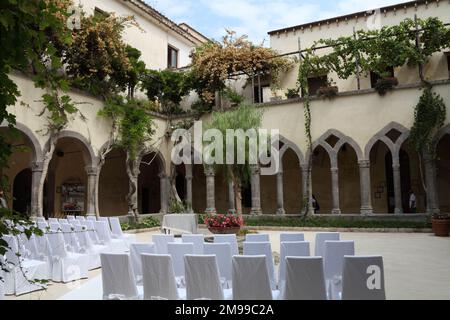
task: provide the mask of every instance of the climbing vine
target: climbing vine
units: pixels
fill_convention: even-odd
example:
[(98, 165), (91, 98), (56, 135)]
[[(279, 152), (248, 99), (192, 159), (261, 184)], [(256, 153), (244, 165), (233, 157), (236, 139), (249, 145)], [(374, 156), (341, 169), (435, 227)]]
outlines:
[[(297, 90), (302, 93), (303, 98), (305, 125), (305, 133), (309, 152), (308, 167), (307, 190), (310, 190), (310, 175), (312, 163), (311, 112), (311, 102), (308, 84), (308, 77), (327, 75), (333, 71), (340, 79), (347, 79), (351, 76), (363, 73), (367, 76), (372, 71), (382, 78), (380, 84), (380, 95), (387, 90), (390, 85), (395, 84), (395, 79), (388, 83), (388, 69), (402, 66), (406, 64), (418, 67), (419, 77), (424, 83), (423, 66), (433, 54), (450, 46), (450, 30), (437, 18), (429, 18), (427, 19), (406, 19), (397, 25), (384, 27), (379, 30), (366, 31), (362, 30), (356, 32), (354, 36), (342, 37), (335, 39), (323, 39), (316, 42), (309, 48), (301, 51), (302, 60), (299, 66)], [(422, 96), (415, 110), (415, 122), (411, 135), (411, 139), (417, 151), (421, 152), (426, 148), (431, 152), (433, 136), (442, 125), (445, 119), (445, 106), (441, 97), (431, 91), (431, 87), (426, 85)], [(310, 208), (310, 194), (305, 201), (305, 217)], [(317, 53), (324, 48), (331, 48), (330, 52), (321, 55)]]
[(435, 154), (435, 144), (433, 139), (439, 130), (443, 127), (446, 117), (446, 106), (442, 97), (438, 94), (432, 91), (432, 85), (426, 84), (423, 90), (423, 92), (418, 103), (415, 107), (414, 116), (414, 123), (409, 138), (412, 145), (418, 153), (426, 152), (434, 156)]

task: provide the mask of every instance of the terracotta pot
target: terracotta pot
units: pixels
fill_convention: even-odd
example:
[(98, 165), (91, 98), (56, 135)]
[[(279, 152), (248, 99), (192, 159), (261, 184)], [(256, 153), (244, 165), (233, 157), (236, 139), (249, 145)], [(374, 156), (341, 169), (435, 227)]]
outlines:
[(216, 234), (238, 234), (240, 230), (240, 228), (241, 227), (220, 228), (222, 227), (208, 227), (208, 229), (211, 233)]
[(448, 237), (450, 232), (450, 220), (448, 219), (432, 219), (432, 222), (433, 230), (436, 236), (443, 237)]

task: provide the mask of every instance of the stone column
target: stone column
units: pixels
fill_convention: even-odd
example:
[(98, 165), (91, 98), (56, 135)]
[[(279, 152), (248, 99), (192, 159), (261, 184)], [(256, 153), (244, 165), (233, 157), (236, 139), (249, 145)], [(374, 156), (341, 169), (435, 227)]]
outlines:
[(371, 187), (370, 164), (370, 160), (364, 160), (359, 162), (360, 182), (361, 207), (361, 215), (368, 215), (373, 213), (373, 209), (371, 199)]
[[(301, 166), (302, 176), (302, 184), (303, 198), (303, 202), (305, 201), (309, 201), (309, 207), (308, 205), (309, 210), (308, 215), (313, 215), (315, 214), (314, 209), (312, 205), (312, 181), (311, 170), (308, 169), (307, 165), (303, 166)], [(303, 203), (303, 207), (305, 208), (306, 203)], [(308, 179), (309, 181), (309, 189), (308, 186)]]
[(283, 179), (283, 169), (280, 162), (280, 167), (278, 172), (276, 176), (277, 180), (277, 215), (285, 215), (286, 213), (284, 207), (284, 198)]
[(436, 165), (432, 155), (428, 153), (424, 152), (423, 154), (424, 162), (424, 170), (425, 180), (427, 191), (427, 214), (436, 214), (440, 213), (439, 198), (438, 200), (437, 186)]
[(88, 166), (85, 168), (87, 175), (87, 202), (86, 215), (89, 216), (96, 216), (96, 198), (95, 194), (96, 186), (96, 182), (98, 174), (98, 168), (95, 166)]
[(168, 187), (168, 179), (167, 175), (163, 172), (158, 175), (160, 179), (160, 200), (161, 202), (160, 207), (161, 205), (160, 213), (164, 214), (168, 213), (168, 194), (169, 196)]
[(338, 215), (341, 214), (340, 206), (339, 191), (339, 172), (338, 167), (336, 162), (333, 167), (333, 164), (331, 168), (332, 188), (332, 201), (333, 205), (332, 214)]
[(40, 206), (38, 196), (39, 198), (39, 186), (40, 180), (42, 176), (43, 170), (43, 162), (33, 162), (31, 165), (32, 174), (32, 178), (31, 205), (31, 217), (34, 218), (39, 217), (43, 217), (43, 208)]
[(229, 213), (231, 214), (235, 214), (236, 212), (236, 208), (234, 190), (234, 185), (233, 181), (229, 181), (228, 184), (228, 189), (229, 207)]
[(215, 175), (214, 168), (210, 167), (206, 167), (208, 168), (205, 168), (206, 181), (206, 185), (207, 207), (205, 212), (209, 214), (216, 214), (215, 201)]
[(400, 165), (398, 155), (397, 155), (393, 161), (393, 170), (394, 186), (395, 206), (395, 214), (403, 214), (402, 203), (401, 180), (401, 176)]
[(188, 213), (193, 213), (192, 202), (192, 196), (193, 198), (192, 189), (193, 174), (192, 171), (192, 165), (187, 165), (185, 166), (186, 170), (186, 204)]
[(252, 205), (251, 214), (254, 215), (261, 215), (262, 213), (261, 206), (260, 185), (260, 173), (261, 173), (260, 169), (258, 165), (252, 165), (251, 168), (251, 189)]

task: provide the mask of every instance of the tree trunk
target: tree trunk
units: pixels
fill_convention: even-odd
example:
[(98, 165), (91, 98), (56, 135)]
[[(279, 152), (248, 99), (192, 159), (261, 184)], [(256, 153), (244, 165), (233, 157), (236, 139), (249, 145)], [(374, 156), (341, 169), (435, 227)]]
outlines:
[(137, 204), (138, 200), (138, 196), (137, 192), (138, 190), (137, 182), (139, 173), (139, 167), (138, 165), (140, 161), (135, 159), (131, 159), (129, 152), (127, 152), (127, 161), (126, 159), (127, 174), (129, 178), (129, 191), (127, 197), (128, 206), (129, 210), (128, 214), (134, 217), (135, 222), (137, 223), (139, 219), (138, 208)]
[(41, 175), (38, 187), (38, 212), (36, 213), (37, 217), (43, 217), (43, 192), (44, 186), (48, 171), (49, 165), (56, 147), (57, 139), (57, 134), (53, 133), (51, 133), (49, 140), (49, 146), (43, 157), (43, 168), (42, 175)]
[(242, 202), (241, 185), (240, 180), (234, 177), (233, 179), (233, 183), (235, 200), (236, 212), (238, 216), (242, 216)]

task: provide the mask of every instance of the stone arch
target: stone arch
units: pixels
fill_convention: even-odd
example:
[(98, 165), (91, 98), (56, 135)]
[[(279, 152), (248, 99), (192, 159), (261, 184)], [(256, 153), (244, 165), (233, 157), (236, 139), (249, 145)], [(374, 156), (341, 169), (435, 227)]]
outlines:
[(278, 140), (283, 143), (283, 147), (281, 148), (279, 152), (280, 154), (280, 159), (283, 159), (284, 154), (286, 153), (288, 149), (291, 149), (293, 151), (294, 151), (298, 158), (301, 167), (304, 163), (304, 158), (303, 154), (298, 146), (290, 140), (280, 135), (280, 139)]
[[(40, 144), (35, 134), (25, 125), (21, 123), (17, 122), (14, 126), (14, 128), (20, 131), (26, 138), (32, 147), (33, 162), (34, 161), (40, 161), (43, 157), (42, 149)], [(8, 128), (8, 123), (4, 122), (0, 124), (0, 128)]]
[[(399, 154), (401, 147), (408, 137), (409, 137), (410, 131), (402, 125), (396, 122), (391, 122), (376, 134), (372, 137), (366, 145), (364, 153), (366, 159), (370, 159), (370, 153), (373, 147), (378, 140), (384, 142), (391, 152), (394, 157)], [(394, 142), (386, 135), (393, 130), (397, 130), (401, 135)]]
[(141, 152), (141, 154), (139, 156), (141, 160), (146, 156), (154, 153), (155, 154), (155, 158), (152, 160), (155, 161), (158, 166), (161, 175), (166, 173), (166, 164), (165, 159), (161, 152), (159, 150), (152, 148), (148, 148)]
[(439, 131), (436, 135), (433, 141), (436, 147), (438, 145), (440, 141), (444, 136), (448, 134), (450, 135), (450, 124), (448, 124), (439, 130)]
[[(76, 140), (81, 143), (82, 146), (85, 152), (83, 152), (83, 158), (85, 162), (86, 166), (90, 166), (95, 167), (97, 166), (97, 157), (91, 144), (89, 140), (79, 133), (72, 131), (69, 130), (65, 130), (60, 132), (57, 136), (57, 141), (64, 138), (71, 138)], [(47, 141), (47, 142), (44, 149), (47, 150), (49, 149), (49, 145), (50, 141)]]
[[(318, 146), (322, 146), (328, 153), (331, 163), (337, 163), (337, 158), (338, 154), (342, 147), (346, 144), (350, 145), (356, 153), (358, 161), (364, 160), (364, 156), (362, 151), (359, 145), (355, 140), (350, 137), (345, 135), (338, 130), (334, 129), (330, 129), (314, 142), (312, 146), (312, 150), (315, 150)], [(338, 139), (336, 143), (331, 146), (327, 139), (333, 136)], [(310, 156), (308, 151), (306, 159)]]

